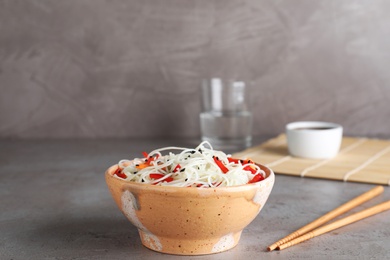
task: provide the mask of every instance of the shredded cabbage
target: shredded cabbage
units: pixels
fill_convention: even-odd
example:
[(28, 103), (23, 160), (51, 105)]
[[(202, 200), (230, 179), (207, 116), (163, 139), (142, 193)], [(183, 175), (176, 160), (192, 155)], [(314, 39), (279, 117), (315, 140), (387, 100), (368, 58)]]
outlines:
[[(118, 164), (118, 169), (113, 175), (127, 181), (165, 186), (188, 187), (198, 187), (202, 188), (209, 187), (219, 187), (240, 185), (260, 181), (265, 178), (265, 172), (250, 160), (239, 160), (235, 159), (221, 151), (214, 150), (209, 142), (205, 141), (195, 148), (167, 147), (162, 148), (152, 151), (148, 154), (144, 153), (145, 158), (136, 158), (132, 160), (120, 160)], [(176, 154), (171, 151), (176, 150), (182, 151)], [(164, 151), (169, 154), (162, 155)]]

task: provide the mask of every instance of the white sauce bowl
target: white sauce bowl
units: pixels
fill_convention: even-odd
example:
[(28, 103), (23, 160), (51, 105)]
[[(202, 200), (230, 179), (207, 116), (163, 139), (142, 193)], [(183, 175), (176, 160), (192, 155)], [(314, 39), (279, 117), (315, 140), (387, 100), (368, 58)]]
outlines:
[(339, 151), (342, 139), (343, 129), (341, 125), (329, 122), (311, 121), (303, 121), (299, 122), (293, 122), (286, 125), (286, 133), (289, 153), (293, 156), (306, 158), (323, 159), (331, 158), (337, 155)]

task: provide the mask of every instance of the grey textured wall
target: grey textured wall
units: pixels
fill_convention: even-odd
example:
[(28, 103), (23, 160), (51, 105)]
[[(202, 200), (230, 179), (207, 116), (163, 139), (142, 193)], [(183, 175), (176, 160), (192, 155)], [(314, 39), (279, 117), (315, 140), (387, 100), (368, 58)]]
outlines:
[(62, 1), (40, 0), (0, 0), (0, 138), (128, 137), (169, 136), (194, 137), (199, 135), (198, 114), (200, 110), (199, 85), (202, 78), (213, 76), (239, 77), (253, 82), (252, 97), (255, 102), (253, 109), (255, 116), (255, 135), (280, 133), (287, 122), (298, 120), (324, 120), (344, 124), (346, 134), (385, 137), (390, 137), (390, 1), (288, 0), (268, 1), (250, 0), (184, 0), (106, 0), (72, 0)]

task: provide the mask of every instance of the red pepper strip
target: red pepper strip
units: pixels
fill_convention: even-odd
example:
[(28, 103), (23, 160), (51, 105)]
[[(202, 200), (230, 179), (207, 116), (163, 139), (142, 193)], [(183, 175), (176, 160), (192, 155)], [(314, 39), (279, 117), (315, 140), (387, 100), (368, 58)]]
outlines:
[(176, 172), (181, 169), (181, 165), (179, 164), (177, 164), (173, 171), (174, 172)]
[(249, 181), (248, 184), (251, 183), (260, 182), (258, 181), (264, 180), (264, 177), (260, 174), (255, 175), (252, 179), (252, 180)]
[(239, 159), (228, 157), (228, 161), (231, 162), (232, 162), (236, 164), (240, 163), (244, 165), (245, 164), (254, 163), (249, 159), (245, 160)]
[[(157, 173), (152, 173), (148, 175), (150, 176), (149, 177), (152, 179), (160, 179), (164, 177), (166, 175)], [(169, 177), (163, 180), (162, 181), (170, 182), (174, 180), (172, 177)]]
[(148, 163), (146, 164), (151, 165), (151, 162), (157, 159), (159, 157), (158, 153), (155, 157), (149, 156), (147, 152), (142, 152), (142, 153), (145, 158), (145, 163)]
[(118, 167), (114, 173), (114, 175), (116, 175), (121, 178), (125, 179), (128, 177), (123, 173), (122, 173), (120, 168)]
[(234, 158), (229, 157), (227, 158), (230, 163), (232, 162), (236, 164), (237, 164), (241, 161), (238, 159), (236, 159)]
[(213, 157), (215, 162), (219, 167), (222, 171), (223, 173), (227, 173), (229, 171), (227, 167), (217, 158), (219, 157)]
[(248, 165), (242, 169), (245, 169), (243, 170), (249, 171), (253, 174), (257, 173), (256, 172), (256, 169), (251, 167), (252, 166)]
[(148, 165), (150, 165), (149, 159), (152, 157), (149, 157), (148, 153), (144, 151), (143, 153), (142, 151), (142, 153), (145, 158), (145, 163)]

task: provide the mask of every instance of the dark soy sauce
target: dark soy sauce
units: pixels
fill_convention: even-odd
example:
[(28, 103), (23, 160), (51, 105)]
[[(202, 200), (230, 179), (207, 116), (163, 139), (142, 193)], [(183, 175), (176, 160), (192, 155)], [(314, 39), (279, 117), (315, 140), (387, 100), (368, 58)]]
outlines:
[(294, 130), (326, 130), (333, 129), (336, 127), (303, 127), (299, 128), (294, 128)]

